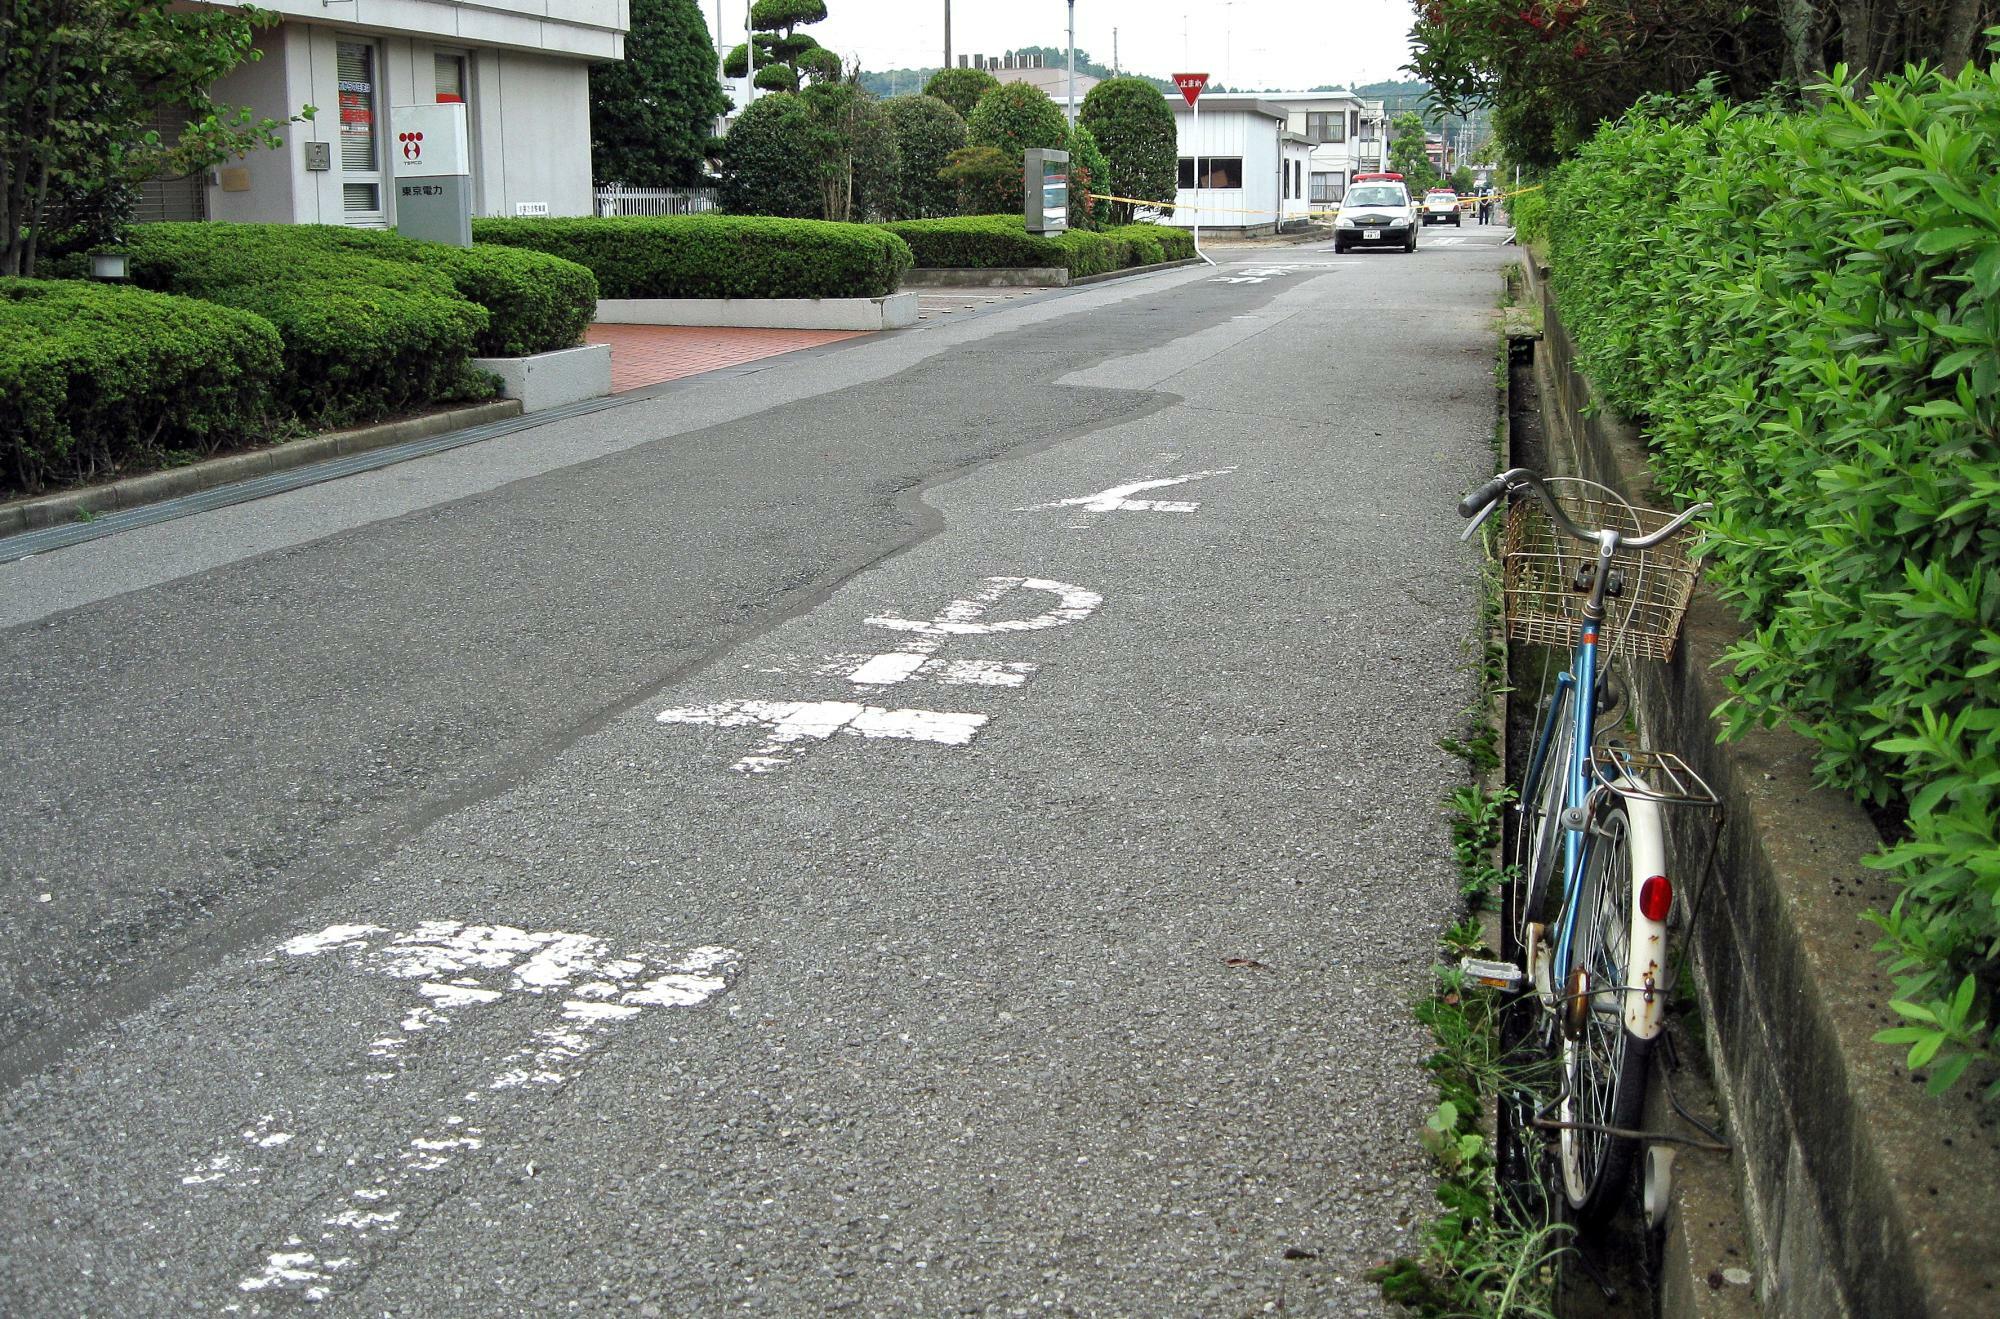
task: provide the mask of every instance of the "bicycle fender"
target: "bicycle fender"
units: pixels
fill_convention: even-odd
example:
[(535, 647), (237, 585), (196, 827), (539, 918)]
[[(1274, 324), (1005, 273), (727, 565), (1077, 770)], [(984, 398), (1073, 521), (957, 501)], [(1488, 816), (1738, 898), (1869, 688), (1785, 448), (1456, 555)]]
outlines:
[(1641, 1039), (1656, 1038), (1662, 1027), (1667, 996), (1671, 990), (1666, 921), (1649, 920), (1640, 909), (1640, 889), (1648, 877), (1667, 875), (1663, 823), (1659, 804), (1628, 797), (1624, 803), (1630, 827), (1629, 847), (1632, 872), (1627, 881), (1629, 888), (1631, 946), (1626, 960), (1627, 991), (1623, 996), (1625, 1028)]

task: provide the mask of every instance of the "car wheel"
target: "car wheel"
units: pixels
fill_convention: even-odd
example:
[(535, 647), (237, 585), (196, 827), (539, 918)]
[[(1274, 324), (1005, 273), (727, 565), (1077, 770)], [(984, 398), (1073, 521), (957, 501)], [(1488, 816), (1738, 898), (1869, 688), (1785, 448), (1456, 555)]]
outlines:
[(1413, 253), (1417, 251), (1417, 232), (1413, 230), (1406, 244), (1405, 248), (1406, 252)]
[(1345, 254), (1349, 249), (1349, 245), (1343, 238), (1336, 236), (1334, 243), (1334, 250), (1336, 254)]
[(1455, 215), (1452, 218), (1452, 222), (1455, 227), (1462, 227), (1462, 217)]

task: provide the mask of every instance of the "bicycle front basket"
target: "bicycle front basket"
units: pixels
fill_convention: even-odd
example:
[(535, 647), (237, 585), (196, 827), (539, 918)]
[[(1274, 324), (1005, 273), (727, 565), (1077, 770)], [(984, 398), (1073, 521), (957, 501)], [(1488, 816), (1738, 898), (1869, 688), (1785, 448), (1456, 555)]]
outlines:
[[(1509, 640), (1568, 649), (1575, 644), (1587, 593), (1588, 567), (1595, 562), (1596, 550), (1555, 527), (1539, 498), (1524, 498), (1510, 506), (1502, 541), (1504, 606)], [(1660, 544), (1640, 551), (1621, 547), (1612, 560), (1622, 591), (1606, 601), (1606, 622), (1601, 642), (1611, 653), (1625, 657), (1670, 660), (1698, 572), (1690, 556), (1694, 530), (1685, 528)], [(1613, 528), (1630, 535), (1646, 535), (1671, 521), (1673, 513), (1632, 507), (1613, 501), (1562, 490), (1557, 498), (1573, 521), (1585, 529)]]

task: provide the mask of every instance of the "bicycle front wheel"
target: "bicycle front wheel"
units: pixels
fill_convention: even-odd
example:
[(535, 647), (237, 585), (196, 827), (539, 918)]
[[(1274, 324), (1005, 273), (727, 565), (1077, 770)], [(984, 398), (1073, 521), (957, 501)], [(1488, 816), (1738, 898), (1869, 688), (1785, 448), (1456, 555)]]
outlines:
[(1634, 871), (1633, 819), (1624, 806), (1613, 806), (1598, 816), (1585, 866), (1573, 940), (1573, 969), (1559, 1013), (1564, 1019), (1559, 1157), (1566, 1198), (1581, 1222), (1601, 1220), (1616, 1207), (1637, 1141), (1607, 1129), (1634, 1130), (1644, 1102), (1652, 1040), (1634, 1034), (1626, 1028), (1624, 1006), (1630, 957), (1632, 904), (1643, 877)]

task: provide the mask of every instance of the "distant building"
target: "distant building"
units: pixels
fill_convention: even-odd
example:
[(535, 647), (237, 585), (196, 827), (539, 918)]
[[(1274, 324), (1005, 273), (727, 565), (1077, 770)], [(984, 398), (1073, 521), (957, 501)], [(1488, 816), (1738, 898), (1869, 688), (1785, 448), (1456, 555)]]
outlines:
[[(1066, 105), (1070, 87), (1067, 66), (1047, 66), (1041, 56), (1013, 56), (959, 55), (959, 67), (981, 68), (1003, 83), (1024, 83), (1038, 88), (1048, 95), (1059, 105)], [(1098, 85), (1101, 79), (1079, 72), (1075, 75), (1074, 94), (1079, 107), (1090, 89)]]
[(1314, 210), (1338, 207), (1355, 173), (1380, 171), (1385, 168), (1387, 131), (1386, 116), (1382, 101), (1366, 99), (1347, 91), (1265, 93), (1261, 98), (1286, 110), (1288, 130), (1301, 136), (1310, 145), (1307, 201)]
[[(629, 0), (263, 0), (283, 21), (257, 36), (262, 60), (241, 65), (213, 87), (216, 100), (284, 119), (309, 103), (319, 109), (314, 121), (288, 125), (279, 150), (258, 152), (191, 179), (149, 185), (139, 218), (320, 223), (382, 228), (396, 223), (388, 155), (395, 145), (395, 106), (461, 101), (468, 106), (474, 214), (589, 215), (593, 208), (588, 86), (590, 64), (623, 58)], [(162, 134), (178, 134), (180, 125), (166, 121)]]
[(1204, 229), (1222, 229), (1249, 234), (1274, 231), (1284, 224), (1306, 220), (1310, 207), (1308, 199), (1311, 147), (1304, 135), (1289, 130), (1287, 109), (1258, 94), (1202, 95), (1197, 136), (1195, 115), (1180, 96), (1169, 97), (1177, 120), (1180, 175), (1176, 209), (1165, 221), (1188, 228), (1198, 221)]

